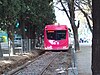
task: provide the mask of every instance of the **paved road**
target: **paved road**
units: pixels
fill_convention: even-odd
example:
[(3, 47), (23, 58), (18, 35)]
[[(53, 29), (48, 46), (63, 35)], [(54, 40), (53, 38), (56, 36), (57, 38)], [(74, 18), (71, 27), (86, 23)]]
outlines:
[(77, 56), (78, 68), (79, 75), (92, 75), (91, 68), (91, 59), (92, 55), (91, 57), (92, 53), (91, 55), (92, 52), (91, 45), (87, 44), (82, 44), (81, 43), (80, 48), (81, 51), (76, 53)]

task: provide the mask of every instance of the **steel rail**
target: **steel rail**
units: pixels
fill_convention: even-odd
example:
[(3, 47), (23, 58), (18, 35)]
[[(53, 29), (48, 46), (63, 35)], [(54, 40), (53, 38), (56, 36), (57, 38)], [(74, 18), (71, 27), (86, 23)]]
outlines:
[(37, 60), (41, 58), (43, 58), (41, 57), (47, 54), (45, 52), (44, 54), (39, 56), (32, 60), (27, 61), (26, 63), (20, 66), (15, 69), (12, 70), (8, 72), (5, 72), (4, 75), (13, 75), (14, 74), (28, 65)]
[(42, 75), (45, 71), (50, 65), (54, 60), (55, 59), (56, 59), (61, 52), (60, 53), (55, 55), (51, 61), (46, 65), (38, 75)]

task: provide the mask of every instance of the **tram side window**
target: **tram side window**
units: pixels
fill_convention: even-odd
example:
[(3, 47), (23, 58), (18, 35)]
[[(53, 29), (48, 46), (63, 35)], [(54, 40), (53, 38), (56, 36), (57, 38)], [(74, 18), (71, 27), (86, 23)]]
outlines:
[(48, 31), (47, 32), (47, 39), (52, 40), (56, 39), (55, 38), (55, 32), (51, 31), (52, 32)]
[(56, 32), (57, 35), (56, 40), (61, 40), (66, 39), (66, 30), (60, 30)]

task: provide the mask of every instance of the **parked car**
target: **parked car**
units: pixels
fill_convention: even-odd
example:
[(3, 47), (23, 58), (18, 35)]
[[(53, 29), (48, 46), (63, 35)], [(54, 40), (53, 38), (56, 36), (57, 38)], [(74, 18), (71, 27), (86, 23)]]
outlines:
[(21, 46), (21, 38), (18, 37), (14, 39), (14, 43), (15, 47), (17, 47)]
[(1, 36), (0, 38), (0, 42), (3, 42), (3, 40)]
[(14, 41), (15, 48), (16, 47), (20, 47), (21, 45), (21, 39), (22, 39), (21, 35), (15, 34)]

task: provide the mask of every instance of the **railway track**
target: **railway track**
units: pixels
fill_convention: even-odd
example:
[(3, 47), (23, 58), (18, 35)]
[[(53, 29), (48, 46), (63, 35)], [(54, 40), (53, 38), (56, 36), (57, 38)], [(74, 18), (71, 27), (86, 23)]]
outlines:
[(50, 61), (43, 69), (39, 74), (39, 75), (43, 75), (43, 74), (50, 65), (52, 62), (53, 64), (53, 61), (60, 55), (58, 54), (56, 55), (51, 59), (53, 60), (50, 60)]
[(67, 70), (70, 63), (71, 57), (70, 53), (66, 52), (47, 52), (37, 58), (33, 60), (29, 63), (26, 65), (22, 67), (18, 70), (14, 72), (7, 74), (8, 75), (59, 75), (57, 74), (63, 75), (67, 75)]
[(60, 52), (58, 56), (57, 54), (57, 57), (53, 60), (55, 61), (51, 62), (50, 66), (49, 64), (48, 66), (45, 70), (41, 75), (68, 75), (68, 69), (70, 62), (70, 55), (69, 54), (64, 52)]

